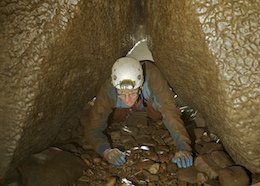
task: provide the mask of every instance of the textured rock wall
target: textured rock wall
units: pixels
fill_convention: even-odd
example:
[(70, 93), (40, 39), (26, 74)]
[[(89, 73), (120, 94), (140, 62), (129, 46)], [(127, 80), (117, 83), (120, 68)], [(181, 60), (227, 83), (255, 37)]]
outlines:
[[(207, 118), (214, 131), (218, 133), (226, 148), (234, 160), (252, 171), (259, 172), (259, 137), (259, 87), (259, 0), (227, 1), (186, 0), (182, 1), (154, 1), (150, 0), (104, 1), (90, 0), (86, 1), (72, 0), (46, 1), (2, 0), (0, 4), (0, 99), (0, 167), (0, 179), (12, 172), (16, 165), (29, 155), (43, 150), (49, 146), (66, 118), (74, 111), (96, 94), (102, 82), (109, 74), (109, 70), (115, 59), (125, 54), (130, 48), (137, 37), (144, 34), (135, 32), (139, 28), (143, 29), (143, 25), (138, 27), (139, 23), (147, 22), (147, 33), (155, 61), (176, 91), (183, 99), (203, 113)], [(144, 10), (145, 20), (141, 18), (140, 1)]]
[(0, 62), (0, 81), (1, 85), (0, 94), (0, 176), (0, 180), (13, 171), (17, 164), (30, 154), (41, 151), (50, 146), (65, 119), (74, 111), (83, 105), (95, 95), (105, 77), (109, 75), (109, 71), (115, 59), (126, 53), (132, 46), (130, 36), (133, 32), (132, 26), (137, 10), (135, 1), (126, 1), (122, 4), (118, 1), (96, 1), (62, 0), (58, 1), (48, 0), (42, 1), (12, 0), (2, 0), (0, 4)]
[(204, 114), (207, 118), (211, 129), (220, 136), (225, 148), (236, 162), (246, 167), (253, 172), (260, 172), (260, 153), (259, 149), (260, 141), (260, 117), (259, 113), (260, 107), (260, 70), (259, 66), (260, 48), (260, 24), (259, 20), (260, 12), (260, 2), (257, 0), (247, 0), (239, 1), (221, 0), (221, 1), (209, 0), (162, 1), (163, 3), (158, 1), (147, 0), (144, 5), (147, 28), (147, 33), (152, 39), (150, 45), (155, 61), (180, 97)]

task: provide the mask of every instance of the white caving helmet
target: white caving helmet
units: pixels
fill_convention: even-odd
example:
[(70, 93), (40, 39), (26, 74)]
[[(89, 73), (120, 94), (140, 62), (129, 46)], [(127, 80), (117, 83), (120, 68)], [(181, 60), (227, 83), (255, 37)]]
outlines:
[(111, 81), (111, 82), (117, 89), (121, 89), (128, 90), (135, 89), (139, 87), (143, 84), (144, 79), (143, 74), (143, 70), (141, 65), (140, 62), (133, 58), (127, 57), (121, 57), (123, 58), (119, 58), (114, 64), (112, 68)]

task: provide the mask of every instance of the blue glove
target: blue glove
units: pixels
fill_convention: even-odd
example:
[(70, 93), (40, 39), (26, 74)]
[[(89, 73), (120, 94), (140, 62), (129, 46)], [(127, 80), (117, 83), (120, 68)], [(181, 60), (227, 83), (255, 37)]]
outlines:
[(126, 163), (126, 158), (125, 153), (116, 148), (112, 149), (107, 149), (103, 152), (103, 156), (109, 163), (114, 165), (116, 166), (120, 166)]
[(191, 152), (190, 152), (186, 150), (179, 150), (179, 151), (175, 153), (175, 155), (172, 160), (175, 164), (176, 163), (179, 168), (184, 168), (189, 167), (193, 165), (193, 158)]

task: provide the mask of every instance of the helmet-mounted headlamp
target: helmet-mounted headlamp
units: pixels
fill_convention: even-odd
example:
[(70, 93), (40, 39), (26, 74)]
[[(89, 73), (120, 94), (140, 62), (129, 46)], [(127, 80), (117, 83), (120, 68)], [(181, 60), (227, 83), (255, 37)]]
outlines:
[(135, 82), (131, 80), (122, 80), (124, 81), (120, 81), (120, 89), (127, 90), (129, 90), (134, 89), (135, 85)]

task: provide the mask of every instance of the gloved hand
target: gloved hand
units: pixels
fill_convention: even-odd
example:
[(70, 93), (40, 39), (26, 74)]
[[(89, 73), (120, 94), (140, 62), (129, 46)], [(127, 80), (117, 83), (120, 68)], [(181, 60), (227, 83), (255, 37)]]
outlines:
[(125, 153), (120, 151), (119, 149), (115, 148), (113, 149), (107, 149), (103, 152), (103, 156), (109, 163), (114, 165), (116, 166), (120, 166), (126, 163), (126, 158)]
[(191, 152), (190, 152), (186, 150), (179, 150), (179, 151), (175, 153), (175, 155), (172, 160), (175, 164), (176, 163), (179, 168), (184, 168), (192, 166), (193, 162), (193, 158)]

